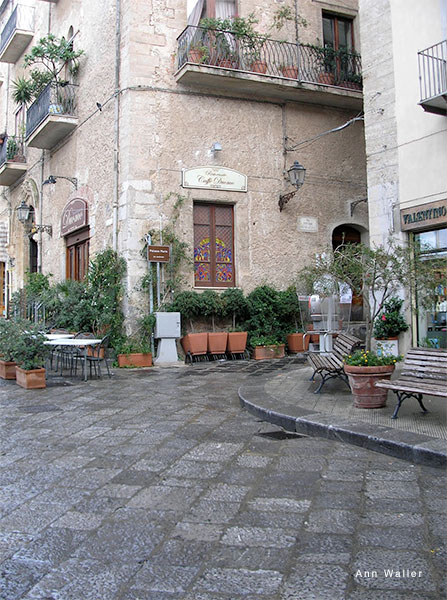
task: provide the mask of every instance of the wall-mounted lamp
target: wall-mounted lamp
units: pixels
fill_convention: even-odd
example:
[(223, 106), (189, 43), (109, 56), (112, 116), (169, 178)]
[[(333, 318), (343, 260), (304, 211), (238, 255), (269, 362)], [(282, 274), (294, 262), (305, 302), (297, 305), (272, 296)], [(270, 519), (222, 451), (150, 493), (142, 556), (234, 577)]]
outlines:
[(218, 152), (222, 151), (222, 147), (220, 143), (218, 142), (214, 142), (212, 146), (211, 151), (212, 155), (215, 156), (216, 152)]
[(297, 189), (287, 194), (281, 195), (278, 203), (280, 211), (282, 211), (286, 203), (296, 194), (299, 189), (303, 184), (305, 179), (306, 171), (305, 167), (296, 160), (287, 172), (289, 182)]
[[(34, 212), (32, 208), (27, 204), (25, 200), (22, 201), (18, 208), (16, 209), (17, 213), (18, 220), (25, 226), (28, 222), (32, 213)], [(45, 232), (52, 236), (52, 226), (50, 225), (36, 224), (32, 223), (29, 227), (29, 233), (32, 234), (36, 233), (40, 231)]]
[(49, 175), (49, 176), (42, 184), (42, 186), (46, 184), (56, 184), (56, 180), (59, 179), (64, 179), (70, 181), (75, 188), (76, 190), (78, 186), (78, 180), (76, 177), (72, 177), (60, 176)]

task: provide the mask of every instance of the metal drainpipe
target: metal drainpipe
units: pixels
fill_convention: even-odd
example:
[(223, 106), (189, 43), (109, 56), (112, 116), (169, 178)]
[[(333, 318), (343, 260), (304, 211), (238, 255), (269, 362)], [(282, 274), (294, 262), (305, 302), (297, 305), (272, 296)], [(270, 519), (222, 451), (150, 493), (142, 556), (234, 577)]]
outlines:
[(43, 242), (43, 233), (42, 229), (43, 221), (43, 192), (44, 172), (45, 165), (44, 162), (44, 150), (42, 150), (41, 163), (41, 179), (39, 195), (39, 221), (38, 244), (38, 272), (42, 274), (42, 268), (43, 260), (42, 262)]
[(118, 218), (119, 196), (119, 124), (120, 96), (119, 92), (120, 86), (120, 59), (121, 27), (120, 23), (121, 19), (121, 0), (116, 0), (115, 50), (115, 91), (114, 114), (114, 179), (113, 202), (113, 250), (118, 251)]

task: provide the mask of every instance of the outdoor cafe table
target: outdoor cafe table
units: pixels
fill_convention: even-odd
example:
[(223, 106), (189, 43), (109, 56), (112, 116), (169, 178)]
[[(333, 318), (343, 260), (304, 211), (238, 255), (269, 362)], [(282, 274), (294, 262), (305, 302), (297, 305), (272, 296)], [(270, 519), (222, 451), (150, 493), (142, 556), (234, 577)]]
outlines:
[(79, 348), (83, 348), (84, 352), (84, 381), (87, 381), (87, 351), (89, 346), (95, 346), (101, 343), (102, 339), (86, 338), (87, 339), (79, 338), (75, 338), (73, 339), (65, 337), (63, 338), (55, 339), (44, 342), (44, 344), (50, 346), (75, 347)]
[(48, 333), (50, 334), (44, 334), (48, 341), (49, 340), (54, 340), (67, 339), (74, 338), (75, 334), (63, 333), (52, 333), (54, 334)]

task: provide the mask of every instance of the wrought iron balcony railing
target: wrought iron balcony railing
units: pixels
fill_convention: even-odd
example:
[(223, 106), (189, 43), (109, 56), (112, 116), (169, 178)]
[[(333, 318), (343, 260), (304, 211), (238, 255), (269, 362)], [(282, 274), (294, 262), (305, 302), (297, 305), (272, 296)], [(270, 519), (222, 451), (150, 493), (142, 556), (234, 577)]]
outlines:
[(178, 38), (178, 70), (188, 63), (236, 70), (242, 72), (252, 73), (297, 80), (301, 82), (316, 83), (359, 90), (362, 88), (361, 59), (357, 53), (344, 50), (335, 50), (329, 47), (320, 47), (307, 44), (296, 44), (268, 39), (261, 36), (255, 39), (248, 37), (236, 37), (233, 33), (188, 26)]
[(26, 126), (26, 137), (27, 139), (49, 115), (76, 116), (76, 101), (75, 86), (71, 84), (49, 84), (31, 105), (27, 111)]
[(24, 143), (22, 138), (17, 136), (11, 136), (9, 137), (5, 137), (3, 143), (0, 147), (0, 167), (4, 164), (9, 161), (14, 162), (25, 162), (24, 147)]
[(2, 53), (13, 34), (18, 29), (28, 31), (34, 31), (34, 8), (29, 6), (17, 5), (1, 33), (0, 40), (0, 54)]
[(418, 53), (420, 88), (420, 94), (421, 102), (440, 96), (447, 95), (447, 39)]

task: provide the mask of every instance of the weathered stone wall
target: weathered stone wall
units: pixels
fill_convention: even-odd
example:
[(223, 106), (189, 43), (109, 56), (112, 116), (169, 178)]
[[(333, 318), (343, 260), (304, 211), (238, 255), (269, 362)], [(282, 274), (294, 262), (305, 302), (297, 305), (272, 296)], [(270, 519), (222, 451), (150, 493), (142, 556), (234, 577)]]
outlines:
[[(357, 110), (270, 99), (267, 93), (252, 98), (224, 90), (195, 89), (175, 82), (177, 38), (186, 25), (186, 3), (178, 0), (121, 0), (121, 37), (119, 109), (119, 131), (118, 248), (128, 261), (126, 310), (132, 319), (147, 305), (147, 298), (138, 291), (139, 282), (148, 268), (140, 253), (145, 232), (171, 221), (175, 193), (185, 197), (177, 227), (178, 236), (190, 245), (192, 254), (193, 232), (192, 210), (194, 199), (234, 204), (235, 230), (236, 284), (248, 292), (264, 282), (283, 288), (291, 283), (296, 272), (329, 244), (334, 227), (351, 222), (367, 235), (367, 205), (359, 204), (351, 217), (351, 202), (366, 196), (366, 178), (362, 122), (289, 151), (285, 149), (335, 128), (357, 115)], [(52, 152), (28, 149), (29, 177), (39, 185), (50, 174), (77, 177), (80, 185), (89, 188), (90, 255), (113, 243), (115, 98), (115, 1), (60, 0), (56, 5), (37, 2), (39, 29), (35, 37), (45, 34), (50, 10), (52, 33), (66, 36), (70, 25), (78, 32), (74, 46), (85, 50), (77, 80), (79, 127)], [(74, 188), (68, 181), (59, 180), (55, 186), (44, 186), (43, 223), (53, 225), (53, 238), (43, 234), (43, 272), (52, 272), (58, 280), (65, 276), (65, 243), (58, 233), (61, 213)], [(181, 169), (205, 165), (225, 166), (248, 175), (248, 193), (187, 189), (181, 188)], [(346, 16), (355, 16), (357, 1), (338, 3), (300, 1), (300, 13), (309, 23), (299, 29), (300, 42), (322, 43), (321, 11), (333, 9)], [(284, 175), (295, 159), (308, 168), (305, 184), (280, 214), (278, 206), (279, 195), (292, 190)], [(17, 258), (15, 285), (20, 285), (26, 267), (26, 239), (20, 236), (21, 226), (13, 219), (10, 252)], [(258, 5), (251, 1), (240, 5), (241, 16), (255, 11), (260, 20), (259, 31), (265, 31), (280, 3)], [(295, 25), (289, 22), (281, 32), (273, 34), (277, 39), (295, 39)], [(19, 184), (7, 192), (12, 207), (18, 206), (23, 193)], [(10, 68), (9, 80), (15, 79), (21, 70), (20, 62)], [(216, 140), (222, 144), (223, 151), (212, 157), (211, 146)], [(310, 220), (315, 231), (305, 231), (305, 219)], [(185, 274), (189, 285), (193, 285), (192, 269)], [(10, 110), (8, 127), (12, 127), (12, 114)]]

